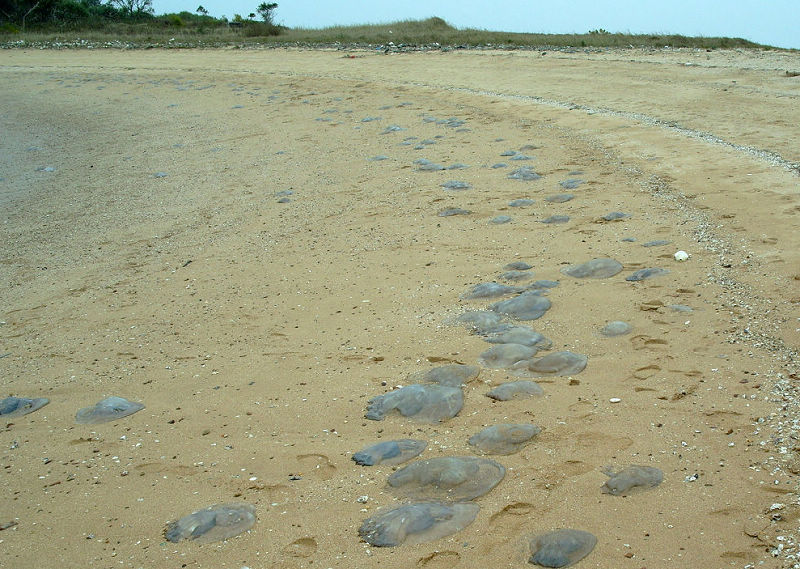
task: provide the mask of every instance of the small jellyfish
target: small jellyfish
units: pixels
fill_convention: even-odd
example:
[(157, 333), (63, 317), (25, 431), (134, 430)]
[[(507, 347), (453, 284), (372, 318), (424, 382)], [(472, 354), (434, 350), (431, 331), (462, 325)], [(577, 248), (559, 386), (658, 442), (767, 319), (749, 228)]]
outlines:
[(96, 424), (108, 422), (116, 420), (138, 412), (145, 407), (143, 404), (130, 401), (124, 398), (115, 396), (111, 396), (100, 401), (93, 406), (80, 409), (76, 414), (75, 421), (79, 424)]
[(610, 467), (603, 468), (603, 472), (610, 477), (601, 488), (601, 492), (617, 496), (625, 494), (634, 489), (645, 489), (657, 486), (663, 481), (663, 472), (659, 469), (655, 467), (641, 466), (632, 465), (618, 472), (614, 472)]
[(528, 280), (532, 279), (534, 277), (534, 273), (524, 270), (512, 270), (501, 273), (499, 276), (499, 279), (512, 282)]
[(534, 200), (526, 198), (520, 198), (511, 201), (508, 203), (509, 207), (525, 207), (534, 204)]
[(513, 270), (526, 271), (532, 268), (532, 265), (522, 261), (517, 261), (506, 264), (502, 269), (509, 270)]
[(470, 210), (459, 208), (446, 208), (441, 210), (436, 214), (440, 217), (446, 217), (460, 215), (468, 215), (472, 213)]
[(622, 321), (611, 321), (599, 331), (604, 336), (609, 337), (613, 337), (623, 335), (629, 333), (633, 328), (629, 323)]
[(227, 539), (250, 529), (256, 521), (256, 511), (254, 506), (244, 503), (235, 503), (233, 504), (215, 505), (198, 511), (170, 523), (166, 526), (164, 534), (167, 540), (171, 542), (178, 542), (184, 539), (190, 539), (202, 543), (208, 543)]
[(574, 189), (583, 184), (585, 182), (580, 179), (569, 179), (559, 182), (560, 186), (565, 189)]
[(565, 376), (574, 375), (584, 370), (587, 364), (588, 360), (587, 356), (567, 351), (559, 351), (547, 355), (541, 358), (522, 361), (514, 367), (515, 372), (514, 375), (520, 375), (530, 377), (557, 376)]
[(465, 384), (474, 379), (480, 374), (480, 367), (461, 364), (446, 364), (448, 365), (439, 366), (428, 371), (419, 380), (424, 383), (432, 383), (450, 387), (459, 387), (463, 384)]
[(655, 241), (650, 241), (642, 244), (643, 247), (655, 247), (667, 245), (671, 243), (670, 241), (666, 240), (653, 240)]
[(23, 416), (38, 410), (49, 403), (49, 399), (45, 398), (36, 398), (32, 399), (15, 397), (11, 396), (0, 401), (0, 417), (9, 418)]
[(486, 330), (498, 325), (502, 321), (502, 316), (496, 312), (492, 311), (468, 311), (458, 316), (455, 320), (458, 323), (466, 325), (477, 333), (482, 333), (483, 330)]
[(489, 223), (497, 225), (504, 224), (508, 223), (512, 221), (512, 217), (507, 215), (499, 215), (489, 220)]
[(451, 387), (434, 384), (418, 384), (407, 386), (373, 398), (368, 403), (365, 416), (369, 420), (383, 420), (387, 414), (395, 410), (402, 416), (429, 423), (436, 423), (455, 417), (463, 406), (463, 393), (459, 387)]
[(534, 537), (530, 544), (532, 555), (529, 560), (530, 563), (550, 568), (560, 568), (567, 567), (576, 563), (588, 555), (596, 545), (597, 539), (593, 534), (584, 531), (571, 529), (561, 529)]
[(454, 180), (450, 180), (439, 185), (447, 190), (464, 190), (469, 189), (472, 187), (468, 182)]
[(538, 180), (543, 177), (537, 173), (529, 166), (525, 166), (516, 169), (509, 173), (507, 177), (511, 179), (523, 181), (533, 181)]
[(540, 223), (547, 224), (561, 224), (569, 222), (570, 218), (566, 215), (554, 215), (546, 218), (540, 221)]
[(536, 355), (538, 348), (524, 345), (509, 343), (501, 343), (493, 346), (481, 354), (478, 360), (481, 365), (490, 369), (505, 369), (510, 368), (522, 362), (526, 362)]
[(487, 493), (501, 481), (505, 474), (505, 467), (498, 463), (488, 459), (473, 457), (440, 457), (412, 463), (394, 472), (388, 479), (388, 484), (397, 494), (411, 499), (428, 500), (468, 501)]
[(544, 202), (545, 201), (552, 203), (564, 203), (574, 199), (574, 194), (565, 193), (563, 194), (558, 194), (549, 196), (544, 198)]
[(527, 326), (511, 326), (511, 327), (488, 334), (484, 338), (486, 342), (496, 344), (518, 344), (545, 350), (552, 347), (552, 342), (540, 333), (535, 331)]
[(544, 392), (542, 388), (535, 382), (528, 380), (522, 380), (505, 383), (489, 391), (485, 396), (498, 401), (508, 401), (517, 398), (524, 398), (537, 396), (541, 396)]
[(533, 440), (532, 439), (542, 431), (538, 426), (529, 424), (500, 424), (487, 427), (469, 438), (469, 444), (482, 454), (503, 455), (508, 455), (516, 453)]
[(426, 441), (410, 439), (400, 439), (402, 440), (385, 441), (369, 446), (353, 454), (352, 458), (357, 464), (365, 466), (372, 466), (380, 464), (391, 465), (397, 465), (412, 459), (422, 453), (428, 445)]
[(569, 266), (562, 269), (562, 273), (575, 278), (609, 278), (619, 273), (623, 267), (621, 263), (613, 259), (603, 258), (597, 258), (584, 263)]
[(472, 503), (419, 502), (405, 505), (381, 512), (363, 522), (358, 533), (364, 541), (375, 547), (390, 547), (406, 544), (411, 545), (435, 540), (456, 533), (473, 522), (479, 511), (479, 505)]
[(636, 271), (627, 277), (626, 276), (626, 281), (635, 282), (641, 281), (652, 277), (661, 276), (669, 274), (669, 270), (661, 268), (644, 268)]
[(493, 282), (488, 283), (481, 283), (473, 286), (466, 292), (462, 294), (460, 298), (467, 300), (490, 298), (495, 298), (521, 292), (523, 289), (520, 288)]
[(508, 315), (512, 318), (525, 321), (539, 319), (551, 306), (550, 300), (539, 295), (539, 291), (530, 291), (521, 294), (514, 298), (507, 300), (498, 302), (490, 306), (490, 309), (500, 314)]
[(605, 221), (618, 221), (632, 217), (630, 216), (632, 215), (621, 212), (615, 211), (609, 213), (602, 216), (601, 219)]

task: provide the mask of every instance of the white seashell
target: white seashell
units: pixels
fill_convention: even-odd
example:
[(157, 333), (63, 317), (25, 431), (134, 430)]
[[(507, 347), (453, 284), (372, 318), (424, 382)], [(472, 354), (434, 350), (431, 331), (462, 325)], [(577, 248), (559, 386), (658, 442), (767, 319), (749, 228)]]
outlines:
[(685, 251), (681, 250), (678, 250), (674, 255), (675, 260), (680, 262), (685, 261), (691, 256)]

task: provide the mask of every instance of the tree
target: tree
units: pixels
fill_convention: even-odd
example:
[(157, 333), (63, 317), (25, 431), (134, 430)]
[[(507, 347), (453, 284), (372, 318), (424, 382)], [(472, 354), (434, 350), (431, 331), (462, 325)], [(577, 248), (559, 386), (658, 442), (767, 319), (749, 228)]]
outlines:
[(134, 17), (153, 14), (152, 0), (110, 0), (109, 3), (116, 7), (123, 15), (130, 17)]
[(277, 3), (271, 3), (263, 2), (258, 6), (257, 11), (265, 23), (272, 25), (274, 25), (274, 12), (278, 5)]
[(197, 13), (202, 16), (208, 16), (209, 14), (208, 10), (206, 9), (201, 5), (196, 9), (196, 11)]

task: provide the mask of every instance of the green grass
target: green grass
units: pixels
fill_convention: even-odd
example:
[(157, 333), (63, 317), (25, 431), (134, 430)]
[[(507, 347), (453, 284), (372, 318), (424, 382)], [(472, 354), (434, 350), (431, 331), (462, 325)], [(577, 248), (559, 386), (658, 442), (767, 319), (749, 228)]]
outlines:
[(0, 43), (4, 47), (57, 44), (63, 47), (81, 47), (79, 40), (96, 44), (124, 44), (128, 47), (144, 47), (261, 46), (308, 45), (328, 46), (342, 44), (366, 47), (386, 46), (391, 42), (396, 46), (429, 46), (472, 47), (483, 46), (533, 48), (547, 48), (572, 47), (576, 48), (633, 47), (683, 47), (708, 49), (747, 48), (771, 49), (770, 47), (738, 38), (712, 37), (691, 37), (679, 35), (636, 35), (594, 30), (585, 34), (560, 34), (514, 33), (472, 29), (457, 29), (440, 18), (402, 21), (385, 24), (372, 24), (311, 29), (270, 27), (260, 22), (246, 22), (239, 28), (231, 28), (217, 21), (203, 23), (179, 21), (172, 15), (163, 15), (146, 22), (134, 23), (113, 22), (87, 27), (58, 27), (40, 28), (22, 33), (0, 28)]

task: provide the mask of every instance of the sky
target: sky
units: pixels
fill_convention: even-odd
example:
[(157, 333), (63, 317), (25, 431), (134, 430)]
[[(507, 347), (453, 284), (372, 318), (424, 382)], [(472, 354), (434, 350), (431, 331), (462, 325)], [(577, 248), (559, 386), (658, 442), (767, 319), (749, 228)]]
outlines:
[[(717, 36), (738, 37), (778, 47), (800, 49), (800, 0), (519, 0), (502, 0), (498, 2), (466, 0), (274, 0), (279, 6), (274, 12), (276, 23), (291, 27), (317, 28), (338, 25), (381, 23), (438, 16), (457, 28), (473, 28), (496, 31), (540, 33), (584, 33), (598, 28), (612, 32), (656, 34), (662, 35), (672, 33), (693, 36)], [(195, 10), (201, 4), (215, 17), (225, 16), (232, 19), (235, 13), (245, 16), (255, 11), (262, 0), (152, 0), (156, 14)]]

